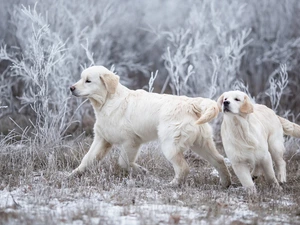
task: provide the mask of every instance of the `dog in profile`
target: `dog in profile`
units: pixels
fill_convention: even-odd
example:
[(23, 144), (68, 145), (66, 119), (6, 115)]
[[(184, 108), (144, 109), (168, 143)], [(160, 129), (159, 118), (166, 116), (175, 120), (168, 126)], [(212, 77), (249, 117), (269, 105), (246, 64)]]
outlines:
[(165, 156), (172, 164), (175, 172), (175, 176), (170, 185), (177, 185), (184, 181), (189, 171), (189, 167), (184, 157), (183, 152), (190, 148), (200, 155), (214, 166), (219, 173), (222, 185), (228, 187), (231, 183), (231, 178), (223, 158), (216, 149), (215, 145), (213, 141), (212, 130), (208, 122), (218, 115), (219, 110), (216, 102), (212, 100), (203, 98), (190, 98), (183, 96), (178, 96), (150, 93), (143, 90), (130, 90), (124, 86), (119, 81), (119, 77), (109, 70), (102, 66), (94, 66), (84, 70), (81, 75), (81, 79), (70, 88), (72, 94), (78, 97), (85, 97), (89, 99), (93, 107), (96, 118), (94, 126), (94, 140), (89, 150), (82, 160), (80, 164), (76, 169), (72, 171), (71, 176), (80, 174), (95, 160), (102, 160), (114, 144), (122, 146), (120, 156), (118, 161), (121, 167), (128, 170), (132, 169), (138, 171), (142, 169), (135, 161), (137, 157), (140, 145), (158, 138), (160, 140), (162, 152)]
[[(223, 121), (221, 127), (221, 135), (224, 148), (227, 156), (232, 164), (233, 169), (243, 186), (255, 190), (254, 182), (252, 178), (263, 174), (267, 182), (268, 182), (276, 187), (280, 187), (278, 181), (282, 183), (286, 182), (286, 163), (282, 157), (285, 151), (283, 134), (300, 138), (300, 126), (276, 115), (272, 109), (260, 104), (253, 104), (248, 96), (244, 93), (240, 91), (230, 91), (222, 94), (217, 101), (219, 109), (224, 113)], [(273, 167), (273, 160), (277, 174), (277, 180)], [(252, 174), (250, 171), (252, 168)]]

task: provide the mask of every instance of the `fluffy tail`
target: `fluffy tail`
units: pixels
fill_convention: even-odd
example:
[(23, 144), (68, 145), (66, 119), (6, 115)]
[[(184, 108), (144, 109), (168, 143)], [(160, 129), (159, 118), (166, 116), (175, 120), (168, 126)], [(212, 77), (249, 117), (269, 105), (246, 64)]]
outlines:
[(199, 115), (200, 117), (196, 122), (197, 125), (202, 124), (210, 121), (216, 117), (218, 116), (219, 110), (217, 103), (215, 101), (208, 99), (202, 99), (202, 101), (200, 104), (200, 105), (195, 106), (195, 104), (193, 104), (195, 113)]
[(300, 126), (292, 122), (290, 122), (290, 121), (279, 116), (278, 117), (281, 123), (283, 128), (284, 134), (298, 138), (300, 138)]

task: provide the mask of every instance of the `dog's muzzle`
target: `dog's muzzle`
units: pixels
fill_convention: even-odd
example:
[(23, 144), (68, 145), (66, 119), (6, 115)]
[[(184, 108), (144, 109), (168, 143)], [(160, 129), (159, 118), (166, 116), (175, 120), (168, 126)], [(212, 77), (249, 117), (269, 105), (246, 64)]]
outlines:
[(74, 96), (78, 96), (76, 92), (76, 90), (75, 86), (71, 86), (70, 89), (70, 90)]
[(229, 101), (224, 101), (223, 104), (223, 111), (226, 112), (230, 112), (230, 111), (229, 107), (230, 103)]

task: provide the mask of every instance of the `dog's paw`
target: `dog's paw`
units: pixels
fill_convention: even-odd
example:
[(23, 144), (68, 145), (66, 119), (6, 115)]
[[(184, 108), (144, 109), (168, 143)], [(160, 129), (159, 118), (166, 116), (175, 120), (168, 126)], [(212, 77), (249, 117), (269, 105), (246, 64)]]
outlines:
[(73, 170), (68, 176), (67, 174), (67, 178), (68, 180), (81, 177), (82, 176), (82, 172), (81, 172), (77, 169)]
[(232, 183), (231, 179), (225, 179), (227, 180), (221, 179), (221, 181), (220, 182), (222, 187), (227, 189), (228, 188), (232, 185)]
[(149, 171), (145, 168), (135, 163), (133, 165), (132, 163), (132, 168), (134, 172), (141, 174), (145, 174), (143, 175), (149, 174)]
[(280, 192), (284, 189), (278, 184), (280, 183), (275, 182), (277, 183), (272, 183), (270, 186), (272, 190), (279, 191)]
[(285, 182), (279, 182), (279, 185), (283, 188), (285, 188), (287, 183)]
[(145, 174), (143, 175), (149, 174), (149, 171), (145, 168), (141, 166), (139, 166), (139, 172)]
[(235, 192), (233, 193), (245, 194), (247, 196), (256, 196), (257, 194), (257, 190), (255, 186), (248, 187), (244, 187), (240, 185), (235, 183), (230, 186), (230, 191)]
[(232, 184), (228, 187), (231, 188), (237, 188), (241, 187), (241, 185), (237, 183), (230, 183)]
[(255, 186), (250, 186), (252, 187), (245, 187), (245, 189), (247, 192), (248, 196), (256, 196), (257, 194), (257, 190)]
[(175, 188), (176, 187), (180, 187), (182, 183), (178, 180), (180, 179), (174, 178), (171, 182), (164, 185), (166, 187), (170, 187)]

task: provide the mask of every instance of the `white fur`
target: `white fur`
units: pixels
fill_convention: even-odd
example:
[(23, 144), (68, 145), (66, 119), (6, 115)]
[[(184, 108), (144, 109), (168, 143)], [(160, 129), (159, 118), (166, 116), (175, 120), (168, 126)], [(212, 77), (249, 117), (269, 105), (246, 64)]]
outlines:
[[(82, 72), (81, 79), (71, 87), (72, 93), (76, 96), (88, 97), (92, 104), (95, 112), (96, 120), (94, 127), (94, 140), (88, 152), (84, 157), (80, 165), (72, 173), (72, 175), (82, 173), (91, 162), (96, 159), (101, 160), (107, 153), (113, 144), (121, 145), (123, 149), (119, 158), (119, 163), (123, 168), (128, 169), (132, 168), (137, 170), (141, 167), (135, 163), (139, 148), (142, 143), (148, 142), (158, 138), (161, 143), (161, 148), (165, 156), (172, 164), (175, 171), (175, 176), (171, 184), (178, 184), (184, 180), (189, 172), (189, 168), (183, 156), (184, 151), (191, 148), (212, 164), (218, 171), (220, 175), (222, 185), (229, 186), (231, 182), (229, 173), (225, 165), (223, 157), (219, 154), (215, 147), (212, 136), (212, 130), (209, 124), (204, 123), (214, 118), (218, 113), (217, 103), (213, 100), (201, 98), (191, 98), (180, 96), (166, 95), (151, 93), (141, 90), (133, 91), (118, 83), (119, 77), (104, 67), (100, 66), (95, 66), (87, 69)], [(87, 80), (92, 82), (86, 83)]]
[[(263, 105), (257, 104), (253, 104), (247, 95), (240, 91), (230, 91), (222, 94), (218, 100), (218, 104), (221, 110), (224, 112), (224, 116), (221, 128), (221, 133), (223, 145), (226, 153), (231, 162), (235, 172), (243, 186), (255, 190), (255, 188), (252, 176), (258, 176), (263, 174), (266, 180), (273, 185), (278, 186), (278, 180), (281, 182), (286, 182), (286, 164), (282, 157), (285, 150), (283, 135), (283, 128), (277, 115), (270, 109)], [(273, 159), (277, 172), (277, 180), (274, 173), (272, 159)], [(251, 177), (250, 169), (252, 169), (252, 175)], [(226, 102), (229, 102), (226, 107)]]

